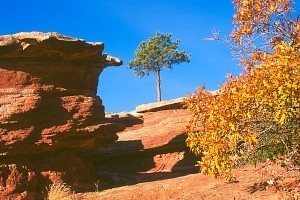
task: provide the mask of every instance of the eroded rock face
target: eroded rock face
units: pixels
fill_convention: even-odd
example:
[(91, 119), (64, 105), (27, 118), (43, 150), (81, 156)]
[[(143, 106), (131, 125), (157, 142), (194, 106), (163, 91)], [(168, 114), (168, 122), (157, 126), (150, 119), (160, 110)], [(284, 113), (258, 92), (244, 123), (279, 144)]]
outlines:
[(117, 123), (124, 124), (126, 129), (117, 133), (119, 139), (110, 145), (100, 147), (95, 154), (95, 167), (99, 178), (98, 179), (102, 181), (103, 189), (124, 185), (128, 185), (180, 176), (191, 173), (196, 172), (198, 168), (195, 168), (196, 158), (189, 150), (185, 143), (187, 137), (186, 132), (186, 126), (188, 125), (191, 115), (191, 113), (185, 109), (173, 109), (167, 106), (156, 107), (156, 112), (146, 112), (142, 114), (136, 112), (138, 110), (128, 113), (123, 113), (107, 114), (108, 119), (112, 122)]
[(39, 187), (44, 187), (43, 183), (48, 184), (55, 181), (68, 182), (72, 185), (76, 182), (72, 178), (76, 177), (79, 182), (91, 180), (92, 168), (89, 162), (84, 159), (78, 152), (114, 142), (117, 138), (116, 132), (121, 128), (109, 122), (104, 122), (104, 109), (101, 98), (96, 95), (98, 83), (98, 78), (103, 69), (108, 66), (119, 66), (123, 62), (119, 59), (102, 53), (104, 47), (104, 43), (88, 43), (84, 41), (55, 33), (48, 33), (30, 32), (4, 36), (0, 36), (0, 198), (9, 198), (14, 194), (22, 194), (27, 191), (33, 191)]
[(102, 132), (105, 128), (106, 124), (96, 126), (104, 117), (104, 108), (102, 105), (102, 101), (96, 94), (98, 82), (98, 78), (103, 69), (109, 65), (122, 65), (122, 60), (102, 53), (104, 47), (104, 43), (88, 43), (84, 41), (55, 33), (45, 33), (33, 32), (31, 33), (22, 33), (0, 37), (0, 154), (7, 155), (29, 154), (60, 149), (66, 147), (71, 148), (95, 147), (91, 144), (95, 141), (105, 143), (116, 139), (115, 135)]
[(170, 147), (175, 149), (181, 147), (185, 146), (185, 138), (186, 127), (189, 121), (190, 115), (189, 110), (181, 109), (169, 110), (163, 110), (155, 112), (148, 112), (143, 115), (143, 124), (136, 125), (121, 132), (117, 133), (119, 138), (112, 144), (108, 146), (103, 146), (98, 149), (99, 154), (103, 154), (113, 156), (119, 156), (136, 152), (147, 151), (155, 149), (161, 149)]

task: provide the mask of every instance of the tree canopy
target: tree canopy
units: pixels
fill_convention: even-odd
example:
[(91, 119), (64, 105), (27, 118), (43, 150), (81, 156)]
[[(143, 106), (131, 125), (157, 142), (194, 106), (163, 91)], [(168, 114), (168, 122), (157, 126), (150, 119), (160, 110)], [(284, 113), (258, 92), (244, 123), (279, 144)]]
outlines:
[(174, 64), (179, 64), (183, 62), (189, 62), (190, 60), (191, 54), (187, 54), (186, 51), (178, 51), (178, 46), (180, 42), (179, 40), (171, 41), (171, 34), (169, 33), (166, 34), (162, 33), (156, 33), (155, 37), (150, 38), (146, 41), (142, 41), (138, 46), (137, 50), (135, 52), (135, 59), (128, 62), (127, 69), (133, 69), (137, 77), (141, 78), (148, 75), (152, 72), (156, 74), (157, 96), (157, 100), (161, 102), (161, 77), (160, 73), (163, 68), (167, 68), (171, 69)]
[(233, 18), (235, 26), (232, 33), (233, 41), (241, 51), (235, 52), (242, 56), (241, 62), (245, 69), (238, 77), (228, 76), (228, 80), (224, 82), (220, 89), (213, 93), (206, 91), (204, 87), (198, 88), (195, 94), (188, 96), (185, 102), (186, 107), (193, 113), (188, 130), (188, 137), (186, 141), (192, 152), (199, 156), (198, 164), (203, 173), (216, 177), (225, 174), (229, 179), (233, 177), (233, 169), (237, 166), (249, 163), (263, 162), (269, 159), (280, 162), (284, 166), (288, 168), (300, 165), (300, 57), (299, 20), (292, 12), (292, 1), (288, 0), (233, 0), (237, 11)]

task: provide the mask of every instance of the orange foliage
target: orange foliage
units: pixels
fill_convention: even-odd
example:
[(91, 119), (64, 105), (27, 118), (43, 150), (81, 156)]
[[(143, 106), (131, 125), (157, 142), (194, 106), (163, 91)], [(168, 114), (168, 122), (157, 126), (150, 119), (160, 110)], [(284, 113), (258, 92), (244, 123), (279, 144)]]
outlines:
[[(235, 78), (230, 76), (227, 82), (224, 83), (219, 91), (213, 92), (205, 91), (205, 87), (198, 88), (196, 93), (188, 96), (185, 102), (186, 107), (193, 113), (188, 130), (188, 137), (186, 141), (192, 152), (201, 157), (201, 159), (198, 163), (203, 173), (216, 177), (225, 174), (229, 179), (233, 177), (232, 170), (236, 165), (260, 153), (263, 147), (265, 152), (269, 152), (268, 157), (297, 149), (300, 135), (300, 52), (283, 42), (274, 48), (274, 52), (264, 55), (261, 60), (261, 64), (249, 71), (245, 71), (239, 76)], [(273, 150), (274, 146), (278, 148)]]
[[(197, 93), (186, 96), (185, 105), (193, 114), (188, 127), (188, 137), (186, 141), (192, 152), (199, 156), (198, 164), (202, 173), (215, 177), (225, 175), (227, 179), (235, 178), (232, 170), (238, 165), (261, 162), (268, 159), (280, 161), (283, 166), (290, 168), (300, 164), (300, 61), (300, 23), (299, 18), (293, 16), (292, 0), (233, 0), (237, 12), (234, 16), (234, 28), (231, 35), (236, 45), (233, 50), (240, 58), (241, 64), (246, 70), (237, 77), (228, 76), (228, 80), (221, 86), (220, 90), (213, 92), (206, 91), (205, 87), (197, 88)], [(284, 155), (281, 161), (278, 155)]]
[[(243, 36), (249, 36), (260, 32), (264, 32), (266, 34), (270, 34), (278, 32), (282, 27), (276, 26), (276, 23), (279, 23), (280, 19), (282, 19), (282, 16), (286, 16), (287, 13), (292, 11), (291, 6), (293, 0), (233, 0), (236, 9), (236, 13), (234, 16), (234, 23), (236, 26), (232, 33), (232, 36), (235, 42), (239, 44), (242, 43)], [(281, 35), (276, 34), (273, 39), (280, 37), (277, 39), (281, 39)]]
[[(205, 87), (197, 88), (196, 94), (188, 95), (185, 101), (185, 105), (192, 115), (187, 131), (188, 136), (186, 142), (192, 152), (199, 157), (198, 165), (202, 173), (215, 177), (223, 175), (229, 180), (235, 178), (233, 170), (236, 166), (251, 163), (263, 162), (268, 163), (275, 163), (289, 170), (297, 171), (300, 176), (300, 50), (300, 24), (299, 17), (294, 17), (292, 11), (293, 0), (233, 0), (237, 12), (234, 16), (234, 28), (231, 35), (234, 42), (232, 46), (233, 55), (238, 57), (245, 70), (237, 77), (228, 76), (228, 80), (221, 86), (220, 90), (213, 92), (206, 91)], [(281, 191), (287, 188), (279, 182), (283, 178), (266, 170), (266, 174), (271, 177), (267, 182), (269, 186), (274, 186)], [(299, 198), (300, 180), (296, 179), (294, 185), (288, 187), (287, 197)]]

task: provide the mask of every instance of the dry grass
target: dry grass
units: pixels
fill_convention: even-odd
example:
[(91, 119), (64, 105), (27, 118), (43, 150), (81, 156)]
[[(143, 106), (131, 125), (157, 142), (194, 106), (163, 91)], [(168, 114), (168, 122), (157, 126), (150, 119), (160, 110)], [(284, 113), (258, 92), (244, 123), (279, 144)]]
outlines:
[(50, 185), (49, 185), (48, 189), (47, 187), (48, 194), (46, 199), (49, 200), (72, 200), (72, 191), (70, 187), (64, 183), (55, 183)]

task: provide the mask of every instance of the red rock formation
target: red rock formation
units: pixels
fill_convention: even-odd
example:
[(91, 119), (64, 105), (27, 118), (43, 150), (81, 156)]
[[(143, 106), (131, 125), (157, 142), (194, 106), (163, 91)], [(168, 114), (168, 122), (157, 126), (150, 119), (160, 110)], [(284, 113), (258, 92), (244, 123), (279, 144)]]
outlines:
[[(147, 112), (140, 114), (135, 111), (130, 113), (110, 114), (107, 116), (111, 122), (124, 124), (127, 128), (123, 131), (117, 133), (119, 139), (110, 145), (100, 147), (95, 154), (95, 160), (99, 178), (102, 183), (107, 183), (106, 188), (124, 185), (128, 185), (148, 181), (159, 180), (179, 176), (197, 171), (195, 167), (196, 159), (189, 151), (185, 143), (186, 135), (186, 128), (191, 115), (186, 109), (172, 109), (172, 106), (159, 106), (155, 103), (147, 105), (142, 105), (149, 110), (155, 110), (155, 112)], [(175, 102), (176, 105), (182, 104), (180, 100), (164, 102), (163, 105), (171, 105)]]
[(84, 41), (55, 33), (45, 33), (34, 32), (30, 33), (22, 33), (0, 37), (0, 195), (11, 195), (15, 193), (21, 193), (28, 189), (34, 191), (35, 182), (43, 177), (49, 182), (58, 181), (67, 181), (63, 177), (68, 177), (70, 173), (69, 169), (73, 169), (72, 176), (77, 173), (76, 178), (83, 180), (90, 179), (90, 168), (77, 153), (78, 151), (96, 148), (104, 144), (111, 143), (117, 139), (116, 131), (121, 128), (110, 123), (104, 122), (104, 108), (101, 100), (96, 94), (98, 83), (98, 78), (103, 69), (108, 66), (117, 66), (122, 64), (121, 60), (102, 53), (104, 47), (104, 43), (88, 43)]
[[(79, 39), (71, 38), (55, 33), (34, 33), (21, 33), (9, 36), (0, 36), (0, 154), (13, 155), (13, 154), (36, 153), (39, 151), (45, 151), (69, 147), (78, 147), (80, 148), (89, 147), (93, 141), (113, 141), (117, 138), (103, 133), (103, 125), (98, 125), (100, 120), (104, 119), (104, 110), (101, 99), (96, 95), (96, 91), (98, 83), (98, 78), (103, 69), (108, 65), (119, 65), (122, 63), (119, 59), (101, 54), (104, 47), (103, 43), (87, 43)], [(78, 138), (84, 138), (77, 142)]]
[(143, 124), (139, 124), (129, 128), (121, 132), (117, 133), (119, 138), (117, 141), (107, 147), (103, 146), (98, 149), (100, 155), (103, 151), (104, 154), (113, 155), (117, 155), (129, 153), (134, 152), (144, 151), (157, 148), (161, 148), (167, 145), (175, 147), (177, 142), (182, 143), (184, 146), (185, 137), (184, 137), (187, 125), (189, 120), (190, 114), (187, 110), (183, 109), (178, 109), (174, 110), (163, 110), (155, 112), (148, 112), (144, 114), (143, 119)]

